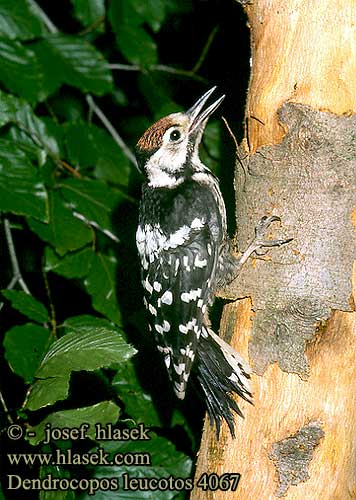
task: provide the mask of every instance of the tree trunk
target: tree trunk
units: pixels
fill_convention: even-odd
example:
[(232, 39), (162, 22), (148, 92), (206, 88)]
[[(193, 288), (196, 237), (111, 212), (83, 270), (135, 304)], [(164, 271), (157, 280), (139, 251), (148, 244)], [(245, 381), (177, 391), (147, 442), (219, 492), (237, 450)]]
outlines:
[(252, 238), (254, 226), (263, 215), (275, 214), (282, 217), (282, 227), (273, 227), (273, 237), (289, 236), (295, 239), (282, 249), (272, 249), (265, 258), (251, 259), (224, 296), (235, 300), (224, 308), (220, 332), (250, 363), (253, 369), (254, 406), (238, 401), (245, 418), (236, 420), (236, 439), (232, 440), (225, 425), (219, 443), (207, 420), (197, 464), (196, 481), (205, 473), (211, 474), (240, 473), (241, 477), (236, 491), (206, 490), (196, 486), (191, 496), (192, 500), (225, 499), (304, 499), (344, 500), (356, 498), (356, 317), (353, 299), (356, 295), (355, 237), (356, 215), (356, 38), (355, 32), (356, 4), (354, 0), (327, 3), (314, 0), (258, 0), (245, 5), (252, 33), (252, 73), (247, 101), (245, 150), (248, 155), (245, 175), (237, 163), (236, 172), (237, 224), (239, 248), (243, 249)]

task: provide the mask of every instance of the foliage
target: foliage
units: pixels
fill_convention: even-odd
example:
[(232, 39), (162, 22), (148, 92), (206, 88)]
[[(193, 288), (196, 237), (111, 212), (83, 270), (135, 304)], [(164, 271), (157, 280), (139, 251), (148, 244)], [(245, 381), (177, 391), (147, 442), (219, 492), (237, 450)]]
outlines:
[[(199, 51), (206, 55), (213, 37), (199, 40), (194, 70), (177, 67), (165, 66), (163, 43), (172, 26), (193, 13), (193, 3), (176, 0), (108, 0), (75, 0), (49, 3), (30, 0), (0, 0), (0, 177), (2, 325), (1, 389), (4, 411), (0, 415), (2, 429), (14, 421), (27, 429), (27, 437), (21, 448), (27, 452), (54, 452), (78, 443), (64, 440), (43, 444), (47, 424), (60, 428), (79, 427), (84, 422), (91, 424), (85, 441), (80, 443), (81, 450), (101, 445), (95, 441), (94, 423), (109, 424), (121, 429), (143, 424), (154, 428), (156, 433), (148, 443), (109, 441), (104, 444), (110, 453), (146, 451), (155, 457), (152, 467), (130, 469), (133, 475), (149, 477), (189, 476), (198, 438), (169, 395), (158, 371), (151, 364), (160, 363), (147, 339), (144, 315), (141, 304), (138, 265), (135, 255), (134, 236), (140, 181), (132, 152), (135, 142), (152, 120), (181, 107), (177, 103), (182, 83), (198, 97), (209, 84), (198, 72), (203, 64)], [(204, 156), (213, 169), (219, 157), (219, 126), (213, 121), (206, 132)], [(48, 465), (31, 470), (41, 478), (49, 474), (68, 479), (78, 473), (73, 467)], [(90, 466), (81, 471), (82, 477), (119, 476), (129, 468)], [(73, 498), (72, 492), (42, 492), (40, 498)], [(184, 492), (167, 491), (154, 498), (184, 498)], [(10, 445), (3, 432), (3, 448)], [(190, 95), (183, 104), (193, 104)], [(137, 495), (115, 498), (142, 498)]]

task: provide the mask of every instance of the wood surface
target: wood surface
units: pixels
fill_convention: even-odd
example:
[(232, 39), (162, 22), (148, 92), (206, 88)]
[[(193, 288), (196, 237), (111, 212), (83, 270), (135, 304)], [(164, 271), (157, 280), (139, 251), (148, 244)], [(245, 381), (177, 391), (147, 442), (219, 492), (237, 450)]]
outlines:
[[(319, 423), (325, 434), (314, 450), (308, 469), (309, 479), (289, 487), (283, 497), (287, 500), (341, 500), (356, 499), (356, 314), (351, 312), (334, 311), (307, 346), (306, 355), (310, 368), (310, 376), (304, 380), (296, 374), (283, 372), (276, 363), (269, 366), (263, 376), (252, 375), (254, 406), (238, 400), (245, 417), (237, 420), (236, 439), (232, 440), (225, 424), (219, 443), (215, 438), (215, 432), (207, 420), (197, 463), (196, 480), (204, 473), (241, 473), (241, 478), (237, 491), (203, 491), (197, 487), (191, 494), (191, 500), (274, 500), (279, 486), (277, 470), (270, 456), (273, 444), (294, 435), (305, 425), (315, 421)], [(284, 102), (290, 101), (307, 105), (315, 109), (329, 111), (338, 115), (350, 115), (356, 112), (356, 0), (329, 2), (322, 0), (258, 0), (245, 4), (252, 36), (252, 70), (246, 108), (246, 135), (244, 146), (251, 155), (260, 147), (280, 143), (286, 132), (278, 121), (277, 111)], [(247, 359), (254, 315), (251, 299), (247, 298), (226, 305), (222, 317), (220, 335), (230, 337), (233, 324), (232, 346)], [(353, 280), (353, 295), (350, 299), (350, 305), (356, 300), (356, 265), (354, 265)], [(353, 214), (353, 223), (356, 228), (356, 209)]]
[(246, 109), (246, 116), (249, 148), (252, 153), (262, 145), (274, 144), (282, 140), (284, 132), (278, 121), (277, 111), (284, 102), (290, 101), (308, 105), (319, 110), (329, 111), (338, 114), (356, 113), (356, 0), (339, 0), (334, 2), (323, 0), (258, 0), (247, 4), (246, 9), (251, 29), (251, 44), (252, 60), (251, 77)]

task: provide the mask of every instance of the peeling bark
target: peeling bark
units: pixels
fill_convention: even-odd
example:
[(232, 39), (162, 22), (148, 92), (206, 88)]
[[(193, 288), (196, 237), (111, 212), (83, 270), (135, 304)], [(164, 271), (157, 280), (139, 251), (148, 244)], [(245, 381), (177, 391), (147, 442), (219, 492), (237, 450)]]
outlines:
[(240, 172), (237, 176), (236, 187), (238, 237), (240, 248), (244, 248), (252, 238), (251, 230), (260, 216), (273, 214), (281, 216), (284, 235), (295, 239), (281, 250), (269, 250), (270, 262), (254, 260), (247, 265), (229, 291), (230, 298), (252, 297), (256, 317), (253, 328), (253, 337), (248, 348), (254, 371), (261, 376), (269, 363), (277, 362), (282, 370), (307, 376), (310, 371), (304, 353), (306, 343), (311, 341), (315, 332), (323, 326), (333, 310), (352, 311), (352, 265), (356, 257), (354, 230), (351, 218), (356, 200), (356, 161), (355, 143), (356, 117), (339, 117), (330, 113), (316, 111), (304, 106), (286, 103), (279, 112), (281, 123), (288, 132), (283, 141), (278, 145), (261, 148), (249, 159), (247, 180)]
[(287, 491), (290, 485), (296, 485), (301, 482), (309, 480), (308, 467), (312, 459), (314, 450), (319, 443), (321, 438), (324, 437), (324, 433), (319, 422), (311, 422), (298, 431), (295, 435), (286, 438), (274, 444), (268, 457), (274, 462), (278, 475), (279, 484), (275, 493), (276, 497), (282, 497)]

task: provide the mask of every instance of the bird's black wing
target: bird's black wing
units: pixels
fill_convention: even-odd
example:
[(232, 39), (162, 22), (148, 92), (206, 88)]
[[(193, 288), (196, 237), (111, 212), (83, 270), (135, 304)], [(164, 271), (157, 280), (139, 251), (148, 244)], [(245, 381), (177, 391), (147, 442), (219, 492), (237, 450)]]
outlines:
[(143, 283), (148, 310), (150, 314), (150, 323), (155, 335), (159, 350), (163, 353), (166, 366), (173, 384), (174, 390), (178, 398), (183, 399), (185, 395), (186, 387), (196, 352), (197, 344), (202, 331), (203, 320), (208, 306), (212, 299), (212, 284), (214, 280), (218, 251), (208, 225), (202, 223), (201, 219), (194, 219), (199, 221), (202, 225), (192, 222), (191, 226), (185, 225), (165, 239), (161, 237), (162, 245), (157, 252), (153, 261), (143, 273)]

